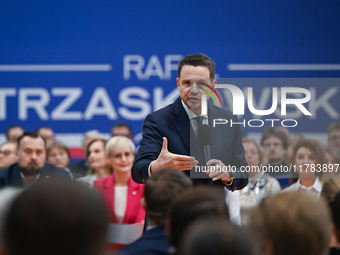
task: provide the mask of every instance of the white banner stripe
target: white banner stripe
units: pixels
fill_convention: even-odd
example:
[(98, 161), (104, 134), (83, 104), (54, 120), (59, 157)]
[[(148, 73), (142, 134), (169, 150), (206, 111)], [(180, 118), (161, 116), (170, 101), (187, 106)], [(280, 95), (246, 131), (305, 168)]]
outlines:
[(336, 71), (340, 70), (340, 64), (228, 64), (226, 68), (230, 71)]
[(110, 71), (112, 70), (112, 66), (108, 64), (85, 64), (83, 65), (0, 65), (0, 72), (31, 72), (50, 71), (54, 72), (63, 71)]

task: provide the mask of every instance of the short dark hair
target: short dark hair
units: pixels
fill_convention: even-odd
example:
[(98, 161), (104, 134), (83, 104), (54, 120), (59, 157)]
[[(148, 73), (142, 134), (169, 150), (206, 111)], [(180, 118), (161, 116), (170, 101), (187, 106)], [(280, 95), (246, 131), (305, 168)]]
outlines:
[(217, 217), (223, 217), (229, 220), (229, 215), (228, 210), (225, 199), (225, 192), (223, 187), (218, 188), (212, 187), (199, 186), (185, 191), (177, 198), (173, 202), (170, 207), (168, 217), (170, 225), (170, 230), (171, 230), (169, 239), (171, 244), (175, 247), (176, 251), (178, 251), (180, 240), (182, 239), (182, 235), (191, 223), (195, 220), (200, 218)]
[(175, 170), (176, 169), (165, 168), (154, 172), (151, 177), (147, 179), (145, 186), (145, 198), (147, 214), (148, 218), (154, 222), (158, 225), (163, 225), (167, 215), (169, 207), (172, 201), (180, 194), (185, 190), (193, 186), (191, 179), (185, 174), (181, 171)]
[(11, 129), (16, 128), (20, 128), (24, 130), (22, 127), (23, 126), (17, 125), (11, 125), (6, 129), (5, 133), (7, 141), (8, 139), (9, 141), (9, 134), (11, 130)]
[(44, 142), (46, 148), (46, 140), (36, 132), (31, 132), (25, 131), (18, 139), (18, 150), (20, 147), (21, 141), (23, 138), (27, 136), (33, 138), (41, 138)]
[(262, 146), (264, 146), (264, 141), (268, 139), (270, 136), (274, 136), (280, 139), (282, 143), (283, 148), (286, 150), (288, 146), (288, 139), (286, 135), (283, 131), (275, 129), (275, 128), (270, 127), (270, 128), (265, 129), (262, 134), (261, 143)]
[(112, 126), (111, 131), (111, 136), (113, 136), (113, 130), (114, 128), (125, 127), (129, 130), (130, 136), (133, 136), (133, 130), (131, 126), (128, 123), (124, 122), (118, 122)]
[(214, 78), (215, 76), (215, 65), (213, 60), (207, 56), (201, 53), (195, 53), (197, 54), (192, 54), (187, 56), (180, 61), (178, 65), (178, 78), (180, 78), (181, 72), (182, 69), (184, 65), (189, 65), (197, 67), (198, 66), (203, 66), (209, 68), (210, 78)]
[(209, 254), (220, 255), (230, 254), (237, 255), (249, 255), (253, 254), (252, 242), (248, 234), (239, 227), (234, 225), (224, 218), (216, 217), (217, 218), (200, 219), (194, 222), (185, 233), (180, 243), (179, 254), (184, 255), (211, 255)]
[(11, 255), (19, 255), (24, 254), (31, 255), (43, 255), (47, 254), (54, 255), (66, 254), (73, 255), (96, 255), (103, 251), (105, 247), (105, 241), (108, 218), (104, 203), (98, 193), (90, 189), (79, 183), (68, 180), (56, 180), (51, 179), (38, 182), (22, 192), (12, 205), (4, 225), (4, 244)]
[(338, 122), (333, 122), (329, 125), (327, 129), (328, 133), (328, 135), (332, 132), (336, 130), (340, 130), (340, 121), (336, 121)]

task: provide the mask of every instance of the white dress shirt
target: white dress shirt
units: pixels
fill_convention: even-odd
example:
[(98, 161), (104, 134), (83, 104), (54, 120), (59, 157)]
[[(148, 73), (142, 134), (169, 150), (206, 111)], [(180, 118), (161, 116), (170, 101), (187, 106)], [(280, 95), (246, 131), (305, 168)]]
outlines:
[(319, 198), (321, 194), (322, 188), (323, 186), (319, 178), (320, 177), (317, 177), (314, 182), (312, 186), (308, 187), (303, 186), (300, 181), (300, 179), (299, 177), (298, 181), (290, 186), (283, 190), (283, 192), (292, 191), (303, 191), (311, 195)]

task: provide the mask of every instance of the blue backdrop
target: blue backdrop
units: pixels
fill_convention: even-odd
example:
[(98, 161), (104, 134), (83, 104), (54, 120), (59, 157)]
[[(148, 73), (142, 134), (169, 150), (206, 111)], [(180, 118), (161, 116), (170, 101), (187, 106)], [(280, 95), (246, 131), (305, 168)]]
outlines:
[[(102, 132), (109, 132), (111, 126), (117, 121), (125, 121), (131, 124), (136, 134), (141, 132), (143, 120), (147, 114), (170, 103), (178, 96), (175, 80), (177, 76), (176, 65), (182, 57), (192, 53), (203, 52), (215, 60), (217, 77), (307, 77), (312, 78), (339, 77), (340, 1), (303, 0), (297, 1), (149, 1), (86, 1), (28, 1), (2, 0), (0, 12), (0, 134), (11, 124), (19, 124), (29, 131), (43, 125), (51, 126), (57, 133), (81, 133), (90, 129), (97, 129)], [(314, 117), (300, 117), (299, 124), (291, 132), (325, 132), (329, 123), (340, 118), (339, 85), (323, 83), (313, 85), (314, 104), (318, 103)], [(247, 66), (235, 66), (235, 64), (289, 64), (278, 71), (264, 71), (257, 65), (253, 71), (246, 70)], [(267, 85), (257, 85), (255, 95), (258, 101)], [(309, 64), (301, 67), (291, 64)], [(252, 131), (246, 127), (245, 132)]]

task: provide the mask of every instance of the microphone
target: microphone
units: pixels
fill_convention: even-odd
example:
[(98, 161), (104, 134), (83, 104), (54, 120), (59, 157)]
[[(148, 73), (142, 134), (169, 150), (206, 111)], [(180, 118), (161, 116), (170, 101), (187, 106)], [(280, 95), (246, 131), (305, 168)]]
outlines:
[[(211, 158), (211, 152), (212, 138), (211, 131), (209, 126), (205, 124), (198, 126), (197, 138), (198, 136), (198, 141), (200, 148), (203, 148), (203, 152), (206, 164)], [(209, 184), (212, 185), (213, 182), (211, 178)]]

